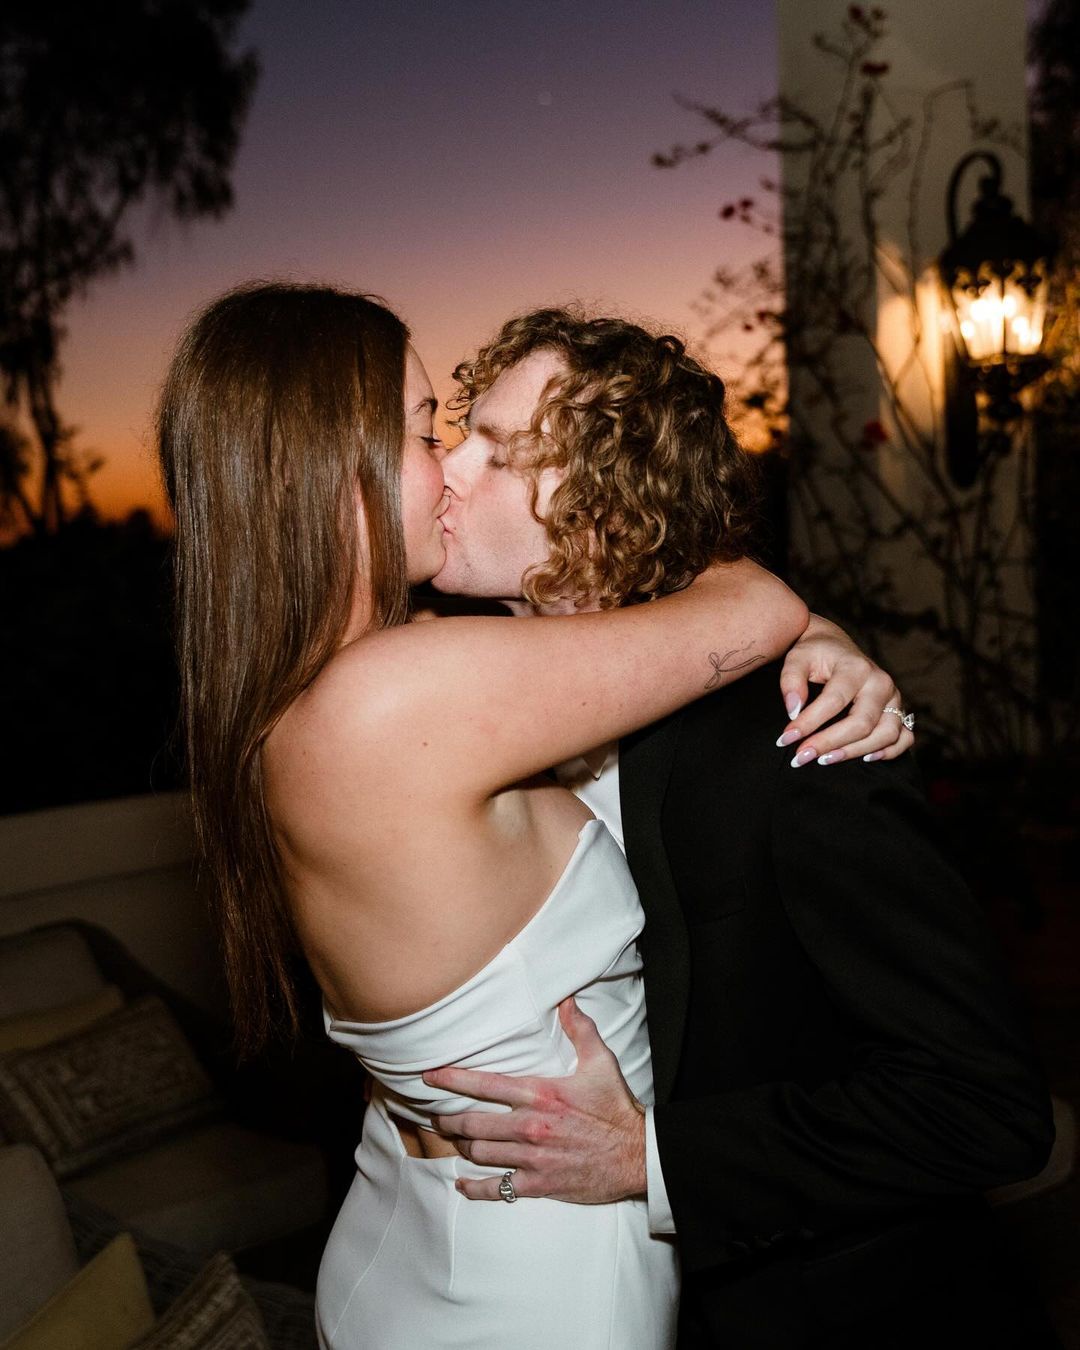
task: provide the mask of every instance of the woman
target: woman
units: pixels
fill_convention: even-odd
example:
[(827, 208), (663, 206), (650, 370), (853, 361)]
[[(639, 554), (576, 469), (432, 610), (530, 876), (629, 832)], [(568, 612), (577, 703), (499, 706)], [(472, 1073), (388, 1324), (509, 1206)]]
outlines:
[(422, 1071), (449, 1063), (543, 1076), (574, 1068), (556, 1009), (571, 993), (593, 1018), (639, 1100), (650, 1101), (651, 1081), (637, 945), (641, 911), (618, 846), (578, 800), (545, 776), (548, 766), (662, 717), (716, 684), (715, 652), (773, 659), (804, 630), (807, 610), (780, 582), (745, 560), (713, 567), (685, 590), (651, 605), (516, 624), (485, 617), (409, 625), (409, 587), (441, 569), (444, 493), (430, 384), (398, 318), (371, 300), (322, 288), (261, 285), (231, 293), (206, 309), (185, 336), (165, 384), (159, 422), (161, 456), (177, 523), (178, 633), (191, 781), (200, 850), (217, 888), (238, 1042), (248, 1052), (297, 1015), (287, 960), (298, 943), (323, 990), (329, 1035), (357, 1052), (376, 1083), (352, 1186), (325, 1253), (317, 1297), (321, 1342), (328, 1347), (502, 1347), (565, 1344), (649, 1350), (672, 1343), (677, 1289), (673, 1249), (649, 1234), (644, 1200), (589, 1207), (533, 1199), (516, 1206), (469, 1206), (453, 1188), (459, 1176), (491, 1174), (462, 1160), (431, 1128), (436, 1115), (478, 1105), (425, 1086)]

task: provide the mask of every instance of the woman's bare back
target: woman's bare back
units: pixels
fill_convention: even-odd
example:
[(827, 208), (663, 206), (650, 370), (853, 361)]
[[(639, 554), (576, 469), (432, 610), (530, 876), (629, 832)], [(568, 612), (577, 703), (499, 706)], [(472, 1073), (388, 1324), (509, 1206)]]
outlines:
[(395, 1019), (429, 1005), (465, 982), (492, 959), (541, 907), (572, 855), (588, 810), (578, 799), (544, 775), (510, 787), (483, 802), (469, 802), (424, 774), (423, 765), (398, 764), (388, 773), (376, 748), (367, 757), (333, 703), (333, 691), (324, 697), (317, 682), (276, 725), (263, 750), (266, 795), (297, 933), (332, 1015), (346, 1020), (375, 1021)]

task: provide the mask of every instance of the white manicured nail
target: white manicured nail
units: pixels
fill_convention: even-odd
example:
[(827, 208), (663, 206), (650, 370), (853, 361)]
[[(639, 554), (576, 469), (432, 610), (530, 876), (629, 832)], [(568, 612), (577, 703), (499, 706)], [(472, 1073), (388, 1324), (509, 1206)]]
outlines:
[(802, 707), (802, 701), (797, 695), (789, 694), (785, 700), (785, 705), (789, 715), (789, 718), (794, 719), (799, 715)]
[(803, 737), (803, 733), (797, 729), (790, 729), (782, 734), (778, 739), (776, 743), (777, 747), (784, 748), (794, 743)]
[(883, 758), (883, 752), (878, 751), (869, 753), (863, 756), (864, 762), (874, 762)]
[(798, 753), (791, 762), (791, 767), (795, 768), (803, 766), (814, 760), (817, 756), (816, 751), (811, 748), (806, 748)]

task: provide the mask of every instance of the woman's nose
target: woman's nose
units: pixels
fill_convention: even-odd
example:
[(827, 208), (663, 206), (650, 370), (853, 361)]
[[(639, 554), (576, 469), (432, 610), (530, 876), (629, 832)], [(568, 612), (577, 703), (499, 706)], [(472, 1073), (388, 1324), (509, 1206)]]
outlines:
[(445, 485), (450, 494), (456, 497), (461, 495), (466, 483), (464, 471), (464, 458), (461, 453), (462, 447), (467, 443), (464, 441), (447, 451), (441, 463)]

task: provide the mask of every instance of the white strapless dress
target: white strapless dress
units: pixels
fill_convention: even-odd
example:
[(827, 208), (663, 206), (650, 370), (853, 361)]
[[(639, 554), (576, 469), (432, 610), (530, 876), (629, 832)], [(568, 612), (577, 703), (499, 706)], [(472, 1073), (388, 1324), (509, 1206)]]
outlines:
[(660, 1350), (674, 1345), (678, 1290), (677, 1257), (670, 1239), (650, 1235), (645, 1200), (586, 1206), (525, 1197), (515, 1204), (467, 1200), (453, 1188), (458, 1176), (498, 1175), (502, 1169), (476, 1166), (459, 1157), (420, 1159), (406, 1155), (393, 1115), (428, 1128), (437, 1114), (504, 1108), (428, 1088), (420, 1075), (429, 1068), (448, 1065), (519, 1075), (563, 1076), (575, 1070), (576, 1056), (561, 1027), (556, 1006), (571, 993), (595, 1023), (639, 1101), (652, 1103), (652, 1080), (637, 937), (644, 923), (641, 907), (623, 855), (602, 822), (587, 821), (564, 872), (542, 907), (492, 961), (457, 990), (419, 1012), (390, 1022), (356, 1023), (325, 1017), (329, 1037), (353, 1051), (372, 1075), (375, 1087), (356, 1154), (357, 1173), (328, 1241), (318, 1276), (317, 1315), (320, 1344), (328, 1350), (623, 1350)]

